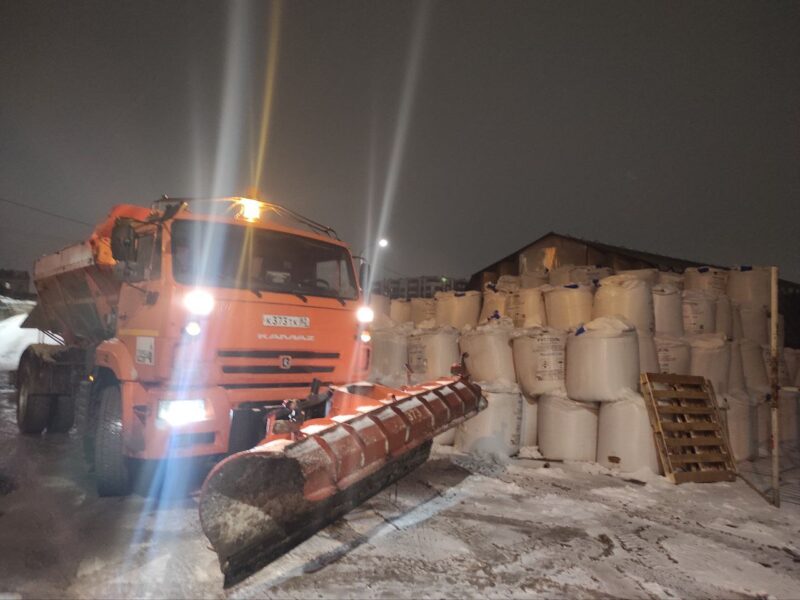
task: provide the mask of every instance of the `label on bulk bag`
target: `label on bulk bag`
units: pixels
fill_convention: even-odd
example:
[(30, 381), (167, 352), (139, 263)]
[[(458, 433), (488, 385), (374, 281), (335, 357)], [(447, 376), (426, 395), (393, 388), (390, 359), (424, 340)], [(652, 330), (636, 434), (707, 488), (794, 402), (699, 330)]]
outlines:
[(690, 299), (684, 298), (682, 302), (682, 310), (684, 330), (688, 334), (712, 333), (714, 331), (715, 319), (715, 315), (711, 315), (710, 301), (703, 299)]
[(424, 374), (427, 370), (427, 361), (425, 345), (421, 339), (417, 338), (409, 340), (408, 347), (408, 361), (409, 367), (414, 374)]
[(538, 362), (535, 377), (537, 381), (563, 381), (565, 376), (564, 370), (565, 356), (564, 337), (551, 335), (544, 335), (537, 338), (538, 352)]

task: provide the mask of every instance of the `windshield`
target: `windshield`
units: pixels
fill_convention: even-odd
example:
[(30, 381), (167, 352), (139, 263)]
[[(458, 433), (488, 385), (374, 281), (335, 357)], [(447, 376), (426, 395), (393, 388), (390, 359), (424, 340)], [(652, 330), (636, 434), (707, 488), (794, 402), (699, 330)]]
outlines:
[(349, 299), (357, 299), (358, 294), (349, 254), (343, 247), (299, 236), (253, 227), (201, 221), (177, 220), (172, 223), (173, 274), (176, 281), (183, 284), (233, 288)]

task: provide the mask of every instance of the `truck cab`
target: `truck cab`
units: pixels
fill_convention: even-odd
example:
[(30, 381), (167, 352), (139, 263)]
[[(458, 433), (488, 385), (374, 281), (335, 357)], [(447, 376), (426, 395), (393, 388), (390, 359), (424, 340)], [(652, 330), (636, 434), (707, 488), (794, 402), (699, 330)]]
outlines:
[[(76, 366), (73, 351), (68, 375), (48, 377), (55, 387), (81, 381), (73, 390), (36, 389), (29, 375), (26, 403), (30, 409), (39, 401), (54, 403), (67, 393), (75, 397), (80, 427), (87, 438), (101, 494), (124, 494), (129, 488), (131, 461), (150, 461), (168, 458), (217, 457), (252, 447), (263, 438), (269, 409), (329, 387), (366, 378), (370, 362), (369, 327), (373, 312), (365, 305), (351, 254), (332, 230), (279, 206), (245, 198), (226, 198), (212, 201), (163, 200), (144, 215), (140, 206), (118, 205), (89, 242), (60, 252), (60, 260), (40, 260), (33, 275), (40, 293), (40, 318), (48, 323), (47, 329), (65, 337), (66, 350), (82, 350), (83, 365)], [(39, 360), (37, 366), (20, 366), (20, 374), (40, 372), (47, 361)]]

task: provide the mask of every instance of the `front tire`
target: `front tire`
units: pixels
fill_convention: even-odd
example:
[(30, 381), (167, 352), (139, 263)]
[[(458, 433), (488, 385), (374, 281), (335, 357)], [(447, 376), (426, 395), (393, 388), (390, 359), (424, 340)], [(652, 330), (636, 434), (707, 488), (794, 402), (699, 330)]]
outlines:
[(94, 452), (94, 467), (98, 492), (100, 496), (121, 496), (129, 494), (131, 485), (130, 462), (123, 452), (122, 417), (122, 406), (120, 390), (117, 385), (109, 385), (101, 390), (99, 396), (99, 407)]

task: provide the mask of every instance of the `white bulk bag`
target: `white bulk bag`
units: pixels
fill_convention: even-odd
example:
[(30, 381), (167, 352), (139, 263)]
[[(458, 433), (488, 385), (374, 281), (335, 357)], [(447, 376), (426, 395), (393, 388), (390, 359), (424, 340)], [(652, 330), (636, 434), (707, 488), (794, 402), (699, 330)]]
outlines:
[(589, 322), (574, 333), (568, 336), (566, 348), (566, 385), (568, 396), (574, 400), (595, 401), (609, 401), (621, 399), (628, 392), (639, 390), (639, 355), (637, 335), (633, 325), (618, 317), (602, 317)]
[(533, 329), (517, 330), (512, 335), (513, 355), (516, 375), (524, 393), (533, 396), (540, 394), (565, 391), (565, 348), (567, 336), (566, 331), (549, 328), (531, 328)]
[(742, 363), (746, 386), (748, 391), (761, 394), (768, 393), (770, 388), (769, 381), (763, 358), (761, 345), (751, 340), (745, 339), (739, 340), (742, 359)]
[(685, 290), (682, 294), (682, 308), (684, 332), (688, 335), (707, 334), (715, 332), (716, 320), (716, 298), (710, 294), (706, 292), (695, 290)]
[(617, 274), (638, 279), (647, 283), (651, 286), (657, 283), (659, 270), (654, 268), (647, 268), (643, 269), (619, 270)]
[(510, 319), (502, 319), (463, 333), (459, 343), (462, 354), (466, 354), (465, 361), (467, 370), (475, 381), (506, 382), (512, 383), (516, 381), (511, 343), (511, 333), (513, 329)]
[(389, 317), (392, 321), (398, 324), (400, 324), (413, 321), (412, 317), (411, 302), (406, 299), (394, 299), (391, 300)]
[(547, 286), (542, 288), (546, 308), (547, 324), (552, 327), (566, 330), (573, 329), (590, 320), (592, 312), (593, 290), (591, 286), (576, 284), (569, 284), (557, 287)]
[(639, 369), (641, 373), (660, 373), (657, 349), (653, 335), (649, 333), (637, 331), (639, 352)]
[(756, 403), (755, 409), (756, 415), (756, 434), (755, 445), (758, 456), (767, 456), (770, 452), (771, 424), (771, 408), (770, 403), (766, 394), (751, 394), (751, 401)]
[(549, 280), (551, 285), (582, 284), (591, 285), (604, 278), (613, 275), (613, 270), (608, 267), (603, 267), (596, 265), (567, 265), (552, 270), (549, 275)]
[(487, 408), (458, 426), (455, 438), (455, 446), (460, 451), (502, 460), (519, 452), (521, 422), (522, 400), (521, 394), (516, 386), (494, 386), (490, 383), (478, 382), (487, 401)]
[(730, 362), (730, 352), (729, 343), (719, 334), (702, 334), (693, 336), (688, 339), (691, 346), (690, 374), (704, 377), (710, 381), (716, 395), (721, 396), (727, 392)]
[(633, 472), (646, 468), (655, 474), (659, 474), (659, 465), (656, 447), (648, 413), (642, 396), (633, 393), (618, 401), (601, 403), (599, 411), (597, 449), (597, 462), (606, 467), (624, 472)]
[(623, 317), (639, 330), (652, 333), (655, 328), (652, 289), (651, 285), (645, 280), (630, 274), (620, 274), (604, 278), (599, 282), (594, 301), (592, 315), (593, 319), (618, 315)]
[(536, 288), (548, 284), (549, 280), (548, 272), (544, 271), (533, 271), (535, 272), (521, 273), (520, 278), (520, 288)]
[(437, 329), (413, 332), (408, 339), (408, 363), (412, 373), (411, 379), (413, 383), (420, 383), (451, 375), (451, 366), (460, 362), (460, 356), (458, 346), (458, 332), (454, 329), (445, 327)]
[(494, 286), (497, 290), (504, 291), (510, 293), (512, 293), (518, 290), (520, 286), (520, 281), (518, 276), (510, 275), (503, 275), (498, 278), (498, 280)]
[(751, 422), (752, 412), (750, 398), (744, 391), (733, 391), (723, 397), (727, 407), (727, 429), (729, 441), (734, 458), (737, 462), (753, 458), (753, 442), (752, 438), (753, 428)]
[(390, 309), (391, 301), (388, 296), (377, 294), (372, 294), (369, 300), (369, 304), (376, 316), (380, 314), (389, 317), (390, 315)]
[(524, 394), (522, 396), (522, 411), (520, 431), (520, 446), (536, 446), (538, 439), (538, 399)]
[(742, 337), (763, 345), (769, 343), (769, 322), (767, 309), (760, 305), (752, 304), (739, 304), (738, 309), (741, 321), (742, 333)]
[(509, 294), (504, 291), (500, 291), (487, 287), (483, 292), (483, 299), (482, 308), (479, 317), (479, 322), (484, 323), (494, 318), (501, 318), (507, 316), (507, 305)]
[(435, 304), (436, 308), (435, 317), (437, 326), (450, 326), (458, 329), (462, 329), (467, 326), (473, 327), (477, 326), (481, 305), (481, 294), (476, 291), (457, 292), (449, 291), (447, 292), (436, 292), (435, 297)]
[(766, 267), (757, 267), (741, 266), (732, 268), (728, 273), (727, 294), (731, 300), (740, 304), (753, 304), (759, 306), (770, 307), (770, 296), (771, 282), (770, 269)]
[(684, 335), (683, 323), (682, 302), (681, 292), (676, 286), (669, 284), (658, 284), (652, 287), (655, 327), (656, 334), (664, 334), (678, 336)]
[(792, 448), (797, 445), (798, 435), (798, 393), (786, 390), (779, 390), (779, 416), (780, 414), (779, 437), (782, 445)]
[(411, 316), (415, 325), (418, 325), (423, 322), (431, 320), (435, 320), (435, 301), (431, 298), (411, 298)]
[(373, 330), (371, 343), (372, 349), (370, 375), (370, 379), (378, 383), (383, 383), (391, 385), (401, 385), (406, 383), (406, 365), (408, 358), (407, 332), (400, 328)]
[(574, 265), (563, 265), (550, 270), (549, 275), (549, 281), (550, 285), (555, 286), (564, 285), (577, 282), (572, 281), (572, 272), (575, 267)]
[(659, 271), (657, 278), (657, 284), (666, 284), (673, 285), (680, 290), (684, 290), (684, 278), (682, 274), (668, 271)]
[(513, 320), (515, 327), (521, 328), (540, 327), (546, 325), (546, 314), (544, 300), (542, 293), (542, 288), (521, 288), (510, 296), (507, 303), (507, 312), (509, 317)]
[(684, 289), (704, 291), (716, 296), (726, 294), (728, 274), (728, 270), (704, 266), (702, 267), (689, 267), (684, 270)]
[(594, 461), (596, 457), (596, 450), (598, 426), (598, 404), (594, 402), (578, 402), (562, 396), (554, 395), (542, 395), (539, 400), (538, 429), (538, 442), (541, 453), (548, 459), (583, 461)]
[(738, 339), (730, 342), (730, 358), (728, 384), (729, 393), (740, 392), (747, 389), (743, 365), (741, 350), (741, 343)]
[(715, 313), (715, 333), (723, 334), (728, 339), (733, 339), (733, 309), (729, 298), (725, 295), (719, 295), (716, 300)]
[(691, 359), (691, 354), (690, 345), (683, 339), (671, 336), (662, 335), (658, 335), (654, 338), (656, 346), (660, 371), (663, 373), (682, 374), (689, 374)]

